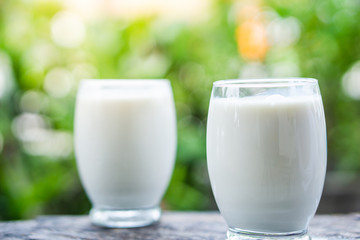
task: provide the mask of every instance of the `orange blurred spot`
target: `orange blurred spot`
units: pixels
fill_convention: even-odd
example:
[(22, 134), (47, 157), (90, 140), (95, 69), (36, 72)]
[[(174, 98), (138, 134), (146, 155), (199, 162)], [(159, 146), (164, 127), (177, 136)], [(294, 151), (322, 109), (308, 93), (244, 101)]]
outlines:
[(252, 20), (247, 20), (237, 27), (236, 34), (236, 38), (238, 46), (238, 50), (241, 55), (246, 59), (251, 60), (262, 60), (265, 58), (268, 48), (268, 44), (266, 34), (266, 30), (264, 25), (260, 20), (250, 19)]

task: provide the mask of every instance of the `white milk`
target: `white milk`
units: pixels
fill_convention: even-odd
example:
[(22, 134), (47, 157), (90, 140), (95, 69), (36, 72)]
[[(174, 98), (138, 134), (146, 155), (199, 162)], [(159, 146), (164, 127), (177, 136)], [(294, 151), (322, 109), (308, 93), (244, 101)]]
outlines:
[[(75, 129), (75, 142), (77, 162), (81, 179), (87, 193), (94, 206), (98, 208), (112, 208), (125, 209), (144, 208), (158, 206), (169, 182), (173, 168), (176, 148), (176, 119), (172, 94), (170, 84), (164, 80), (160, 80), (157, 85), (149, 85), (147, 81), (122, 81), (121, 85), (117, 82), (107, 80), (101, 90), (96, 82), (87, 84), (79, 91), (76, 104)], [(140, 86), (140, 90), (134, 90), (134, 86)]]
[(212, 187), (219, 209), (230, 227), (245, 230), (270, 233), (300, 231), (306, 229), (308, 223), (315, 213), (321, 196), (326, 170), (326, 135), (323, 109), (321, 100), (319, 96), (295, 97), (288, 98), (278, 95), (241, 98), (215, 98), (211, 100), (208, 117), (207, 150), (208, 166)]

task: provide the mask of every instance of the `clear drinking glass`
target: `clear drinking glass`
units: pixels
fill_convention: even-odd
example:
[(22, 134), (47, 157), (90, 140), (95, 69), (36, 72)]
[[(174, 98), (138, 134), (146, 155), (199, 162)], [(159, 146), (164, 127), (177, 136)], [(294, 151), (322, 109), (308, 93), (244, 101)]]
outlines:
[(159, 204), (167, 187), (173, 170), (176, 148), (176, 117), (171, 86), (168, 80), (82, 80), (77, 96), (75, 116), (75, 147), (78, 169), (82, 183), (89, 198), (93, 205), (90, 214), (91, 219), (94, 224), (107, 227), (137, 227), (149, 225), (158, 221), (161, 214)]
[(321, 197), (325, 177), (327, 152), (326, 141), (326, 130), (323, 106), (317, 80), (311, 79), (294, 78), (290, 79), (225, 80), (214, 82), (209, 109), (207, 131), (207, 154), (208, 168), (213, 192), (220, 211), (229, 226), (227, 239), (311, 239), (306, 233), (309, 223), (315, 213)]

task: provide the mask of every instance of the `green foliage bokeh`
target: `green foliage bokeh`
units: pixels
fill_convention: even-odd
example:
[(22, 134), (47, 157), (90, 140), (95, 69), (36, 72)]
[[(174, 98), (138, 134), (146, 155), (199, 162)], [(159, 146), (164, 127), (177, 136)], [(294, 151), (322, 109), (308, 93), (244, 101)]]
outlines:
[[(73, 48), (59, 47), (51, 38), (51, 23), (54, 16), (65, 8), (59, 1), (38, 1), (0, 0), (0, 73), (6, 77), (7, 84), (0, 100), (0, 219), (16, 219), (33, 217), (38, 214), (85, 214), (90, 206), (78, 178), (73, 151), (67, 155), (35, 154), (28, 150), (33, 146), (17, 136), (14, 129), (19, 116), (40, 117), (44, 120), (49, 131), (72, 134), (76, 85), (83, 78), (169, 78), (172, 84), (176, 105), (178, 124), (178, 150), (175, 170), (168, 190), (164, 198), (163, 207), (167, 209), (186, 210), (198, 210), (215, 209), (206, 167), (206, 119), (212, 84), (216, 80), (241, 77), (247, 64), (261, 65), (268, 77), (281, 77), (273, 69), (276, 64), (289, 63), (296, 65), (298, 72), (290, 73), (287, 77), (313, 77), (318, 78), (325, 108), (328, 133), (328, 171), (348, 171), (360, 173), (360, 101), (350, 97), (344, 92), (342, 78), (360, 59), (360, 4), (355, 0), (340, 1), (336, 0), (322, 1), (298, 0), (294, 1), (270, 0), (260, 6), (262, 11), (276, 13), (279, 19), (296, 18), (300, 28), (299, 39), (289, 46), (270, 46), (265, 58), (260, 61), (252, 62), (242, 57), (238, 50), (236, 38), (237, 22), (230, 17), (234, 7), (233, 1), (213, 1), (211, 17), (205, 22), (191, 24), (178, 21), (165, 21), (155, 17), (140, 18), (132, 21), (104, 17), (86, 23), (86, 38), (80, 46)], [(51, 96), (44, 87), (44, 79), (55, 69), (71, 77), (72, 87), (66, 96)], [(24, 107), (24, 95), (34, 93), (42, 106), (32, 111), (30, 106)]]

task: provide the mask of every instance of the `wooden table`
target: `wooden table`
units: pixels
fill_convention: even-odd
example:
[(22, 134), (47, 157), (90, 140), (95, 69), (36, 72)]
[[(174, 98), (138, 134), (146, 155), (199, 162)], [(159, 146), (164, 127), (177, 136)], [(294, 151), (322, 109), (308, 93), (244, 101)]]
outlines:
[[(98, 227), (91, 224), (87, 216), (43, 216), (39, 217), (34, 220), (20, 221), (0, 222), (0, 240), (10, 240), (22, 239), (33, 240), (56, 239), (60, 240), (71, 239), (77, 239), (88, 240), (92, 239), (115, 240), (150, 240), (154, 239), (165, 240), (225, 240), (227, 227), (221, 216), (216, 212), (164, 212), (160, 223), (149, 227), (133, 229), (107, 229)], [(350, 214), (346, 215), (317, 215), (312, 221), (309, 231), (314, 240), (337, 239), (360, 239), (360, 214)]]

